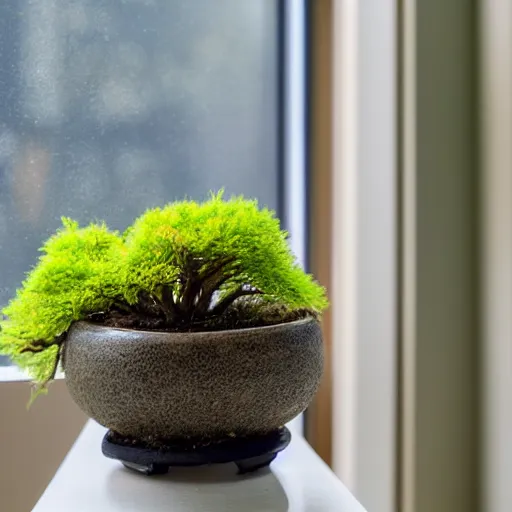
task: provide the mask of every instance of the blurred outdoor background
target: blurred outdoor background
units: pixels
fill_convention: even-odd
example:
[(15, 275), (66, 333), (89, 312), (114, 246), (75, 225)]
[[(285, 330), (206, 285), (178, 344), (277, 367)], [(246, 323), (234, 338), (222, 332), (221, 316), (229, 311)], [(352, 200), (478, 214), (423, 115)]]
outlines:
[[(145, 209), (187, 196), (199, 199), (224, 186), (227, 195), (234, 193), (258, 198), (264, 205), (278, 209), (278, 12), (275, 1), (201, 0), (188, 1), (126, 0), (8, 0), (0, 3), (0, 306), (4, 306), (36, 260), (41, 243), (60, 225), (60, 216), (69, 216), (83, 223), (103, 219), (114, 229), (123, 230)], [(0, 356), (0, 364), (8, 363)]]

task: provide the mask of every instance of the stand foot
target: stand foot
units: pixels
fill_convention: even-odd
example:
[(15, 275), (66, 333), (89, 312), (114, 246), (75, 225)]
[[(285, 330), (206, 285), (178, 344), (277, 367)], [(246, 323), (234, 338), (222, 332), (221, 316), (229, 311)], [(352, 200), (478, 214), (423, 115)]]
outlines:
[(126, 468), (136, 471), (143, 474), (147, 476), (160, 475), (165, 474), (169, 471), (169, 467), (161, 464), (155, 464), (151, 463), (147, 465), (142, 465), (130, 462), (121, 461)]
[(238, 461), (235, 461), (236, 466), (237, 464), (239, 474), (244, 474), (256, 471), (265, 467), (269, 466), (276, 457), (278, 453), (273, 453), (251, 458)]

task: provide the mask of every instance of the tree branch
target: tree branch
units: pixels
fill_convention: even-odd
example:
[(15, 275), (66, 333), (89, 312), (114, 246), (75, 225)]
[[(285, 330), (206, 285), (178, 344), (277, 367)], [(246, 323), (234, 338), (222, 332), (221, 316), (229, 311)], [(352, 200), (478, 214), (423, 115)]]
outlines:
[(174, 299), (173, 294), (173, 289), (169, 286), (164, 286), (162, 290), (162, 306), (164, 310), (165, 314), (167, 320), (174, 320), (180, 317), (181, 311)]
[(158, 298), (147, 292), (141, 291), (138, 295), (138, 301), (135, 307), (143, 314), (152, 317), (157, 317), (164, 313), (165, 316), (165, 310), (162, 304)]
[(206, 314), (211, 303), (212, 298), (215, 291), (219, 290), (222, 285), (230, 279), (236, 275), (232, 273), (224, 274), (222, 267), (217, 273), (217, 275), (212, 275), (208, 281), (203, 283), (201, 295), (196, 308), (199, 316)]
[(196, 278), (197, 277), (188, 276), (183, 295), (181, 302), (184, 314), (189, 316), (192, 314), (195, 302), (195, 300), (201, 289), (201, 281)]
[(52, 343), (48, 343), (43, 340), (36, 340), (32, 342), (29, 346), (25, 347), (19, 352), (20, 354), (27, 353), (40, 353), (48, 348), (53, 345), (57, 345), (60, 347), (65, 339), (68, 332), (64, 332), (59, 335), (54, 339)]
[(20, 354), (29, 353), (39, 353), (45, 350), (49, 346), (35, 345), (31, 345), (29, 346), (24, 348), (19, 352)]
[(51, 381), (55, 379), (55, 377), (58, 367), (61, 357), (62, 345), (61, 345), (57, 354), (52, 371), (52, 372), (49, 377), (45, 382), (44, 384), (45, 386)]
[(251, 288), (247, 289), (243, 286), (237, 289), (237, 290), (220, 301), (213, 309), (211, 313), (213, 315), (221, 315), (234, 301), (243, 296), (263, 294), (263, 292), (257, 289)]
[(205, 264), (201, 261), (189, 261), (186, 265), (185, 272), (182, 277), (183, 287), (183, 291), (179, 305), (182, 315), (190, 320), (194, 317), (202, 317), (207, 312), (210, 305), (213, 294), (229, 277), (224, 277), (227, 271), (226, 267), (235, 261), (237, 257), (232, 256), (217, 260), (216, 262), (207, 266), (203, 272), (199, 272), (200, 267)]

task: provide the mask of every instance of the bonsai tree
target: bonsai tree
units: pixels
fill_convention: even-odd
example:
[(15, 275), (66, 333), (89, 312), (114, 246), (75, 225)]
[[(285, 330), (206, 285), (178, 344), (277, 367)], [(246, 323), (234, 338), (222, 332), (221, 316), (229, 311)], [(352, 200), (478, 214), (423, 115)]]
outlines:
[(15, 297), (3, 311), (0, 335), (0, 352), (9, 356), (35, 380), (37, 392), (45, 392), (47, 383), (54, 378), (68, 330), (74, 321), (87, 320), (115, 327), (184, 331), (231, 329), (268, 325), (320, 314), (327, 305), (324, 289), (298, 266), (288, 246), (286, 232), (282, 231), (273, 211), (258, 208), (257, 201), (236, 197), (224, 201), (221, 191), (202, 204), (187, 200), (148, 210), (123, 234), (109, 230), (105, 224), (93, 224), (82, 228), (71, 219), (63, 219), (63, 226), (43, 246), (39, 262), (29, 274)]

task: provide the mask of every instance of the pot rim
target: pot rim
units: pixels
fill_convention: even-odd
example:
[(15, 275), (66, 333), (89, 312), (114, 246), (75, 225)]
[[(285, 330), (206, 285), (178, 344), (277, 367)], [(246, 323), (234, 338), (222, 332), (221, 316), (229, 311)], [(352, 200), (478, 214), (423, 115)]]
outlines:
[(136, 334), (143, 336), (147, 335), (153, 338), (165, 338), (167, 342), (169, 338), (179, 338), (190, 337), (202, 339), (205, 338), (230, 336), (234, 336), (238, 334), (250, 334), (256, 332), (276, 330), (280, 330), (287, 327), (291, 328), (314, 323), (320, 324), (318, 319), (312, 316), (307, 317), (289, 322), (282, 322), (277, 324), (255, 327), (251, 327), (235, 329), (204, 331), (195, 331), (191, 332), (183, 331), (167, 331), (153, 330), (135, 329), (116, 327), (111, 327), (84, 320), (75, 321), (71, 328), (76, 325), (86, 325), (89, 329), (93, 329), (97, 331), (103, 331)]

